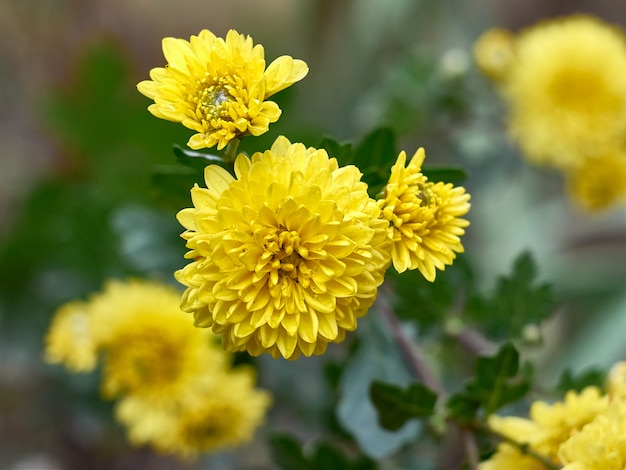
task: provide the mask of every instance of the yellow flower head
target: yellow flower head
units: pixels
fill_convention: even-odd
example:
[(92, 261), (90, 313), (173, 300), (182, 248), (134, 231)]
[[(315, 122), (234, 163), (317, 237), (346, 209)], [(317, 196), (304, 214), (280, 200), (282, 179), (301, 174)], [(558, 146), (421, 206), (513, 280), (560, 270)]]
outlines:
[(160, 452), (179, 455), (186, 458), (192, 458), (203, 452), (214, 452), (227, 447), (240, 445), (252, 439), (255, 431), (262, 423), (271, 401), (270, 395), (266, 391), (254, 388), (254, 374), (253, 369), (239, 368), (215, 375), (209, 386), (199, 386), (188, 389), (177, 396), (173, 396), (167, 406), (156, 406), (153, 402), (134, 396), (125, 397), (116, 408), (116, 417), (127, 426), (129, 438), (132, 444), (139, 446), (148, 444)]
[(497, 447), (497, 451), (487, 460), (480, 463), (478, 467), (479, 470), (546, 470), (546, 467), (537, 459), (528, 455), (523, 454), (518, 448), (506, 443), (502, 443)]
[(491, 79), (499, 81), (506, 78), (515, 58), (514, 49), (514, 36), (510, 31), (499, 28), (493, 28), (483, 33), (474, 44), (473, 53), (475, 61), (481, 71)]
[(167, 62), (166, 67), (153, 68), (150, 73), (151, 80), (142, 81), (136, 86), (140, 92), (155, 101), (148, 109), (156, 117), (180, 123), (197, 132), (187, 143), (193, 149), (209, 148), (215, 146), (220, 150), (230, 141), (248, 134), (258, 136), (268, 131), (269, 124), (278, 121), (281, 111), (276, 103), (266, 99), (305, 77), (309, 69), (304, 61), (281, 55), (266, 68), (263, 45), (254, 45), (251, 38), (230, 30), (224, 39), (218, 38), (208, 30), (203, 30), (196, 36), (191, 36), (190, 41), (173, 38), (163, 38), (163, 52)]
[(69, 369), (76, 372), (88, 372), (95, 368), (97, 360), (97, 346), (94, 340), (90, 315), (87, 303), (75, 301), (66, 304), (59, 308), (54, 316), (46, 337), (45, 351), (44, 355), (47, 362), (52, 363), (62, 363)]
[(384, 191), (384, 198), (378, 201), (384, 219), (390, 222), (388, 229), (388, 236), (392, 243), (391, 255), (394, 266), (399, 273), (409, 269), (417, 269), (430, 281), (434, 281), (437, 269), (442, 270), (455, 259), (456, 254), (465, 251), (459, 238), (464, 234), (469, 222), (461, 217), (469, 211), (470, 206), (469, 202), (470, 196), (463, 187), (455, 187), (451, 184), (429, 182), (421, 172), (421, 166), (425, 157), (424, 149), (420, 148), (405, 168), (406, 152), (401, 152), (391, 171), (391, 175)]
[(224, 347), (230, 351), (247, 350), (253, 357), (265, 352), (290, 359), (324, 353), (329, 342), (343, 341), (346, 332), (356, 329), (357, 318), (365, 314), (375, 299), (389, 261), (386, 222), (379, 218), (380, 211), (374, 200), (368, 197), (366, 184), (360, 180), (361, 174), (354, 166), (339, 168), (336, 160), (329, 158), (326, 152), (291, 143), (281, 135), (267, 152), (254, 154), (251, 159), (240, 154), (235, 163), (236, 179), (219, 166), (208, 166), (205, 171), (206, 188), (195, 187), (191, 190), (194, 207), (179, 211), (178, 220), (187, 229), (182, 235), (191, 251), (186, 256), (194, 261), (176, 273), (176, 278), (187, 287), (182, 300), (182, 309), (194, 313), (197, 326), (211, 327), (215, 333), (221, 334)]
[(567, 392), (563, 401), (549, 405), (544, 402), (538, 401), (533, 403), (530, 410), (530, 417), (541, 429), (544, 441), (536, 446), (539, 451), (552, 457), (556, 456), (559, 446), (584, 426), (593, 420), (599, 414), (605, 411), (608, 405), (608, 397), (602, 394), (597, 387), (588, 387), (579, 393), (572, 391)]
[(568, 188), (570, 196), (577, 205), (586, 211), (595, 212), (601, 211), (626, 201), (626, 147), (620, 152), (615, 151), (596, 157), (589, 157), (584, 159), (581, 165), (568, 172)]
[(561, 446), (558, 454), (562, 464), (564, 464), (563, 470), (626, 470), (626, 403), (622, 401), (614, 401), (605, 412), (597, 416), (593, 421), (582, 428), (580, 432), (574, 435)]
[(108, 398), (130, 393), (156, 400), (166, 400), (188, 387), (198, 374), (210, 374), (215, 368), (222, 367), (227, 361), (225, 354), (205, 331), (197, 329), (180, 310), (180, 294), (177, 289), (158, 283), (142, 281), (123, 282), (110, 281), (104, 290), (91, 298), (92, 324), (96, 326), (94, 333), (99, 347), (103, 352), (103, 392)]
[(515, 61), (508, 74), (504, 94), (510, 105), (509, 130), (527, 157), (533, 162), (567, 168), (577, 165), (581, 157), (599, 154), (623, 141), (626, 129), (626, 40), (623, 32), (589, 16), (578, 15), (540, 23), (518, 35), (515, 46)]

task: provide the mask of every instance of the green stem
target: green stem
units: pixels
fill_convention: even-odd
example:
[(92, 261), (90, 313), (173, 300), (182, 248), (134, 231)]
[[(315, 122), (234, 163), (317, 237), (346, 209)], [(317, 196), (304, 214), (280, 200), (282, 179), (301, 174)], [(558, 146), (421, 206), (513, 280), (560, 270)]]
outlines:
[(227, 145), (224, 153), (223, 158), (226, 163), (232, 163), (235, 161), (237, 154), (237, 149), (240, 142), (240, 138), (233, 138)]

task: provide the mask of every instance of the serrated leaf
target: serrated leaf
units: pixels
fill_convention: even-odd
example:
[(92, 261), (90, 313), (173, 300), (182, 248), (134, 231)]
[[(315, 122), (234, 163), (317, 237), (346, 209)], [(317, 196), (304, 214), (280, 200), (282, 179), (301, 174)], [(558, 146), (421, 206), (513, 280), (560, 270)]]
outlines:
[(437, 394), (422, 384), (418, 383), (414, 383), (405, 388), (375, 380), (370, 387), (370, 398), (377, 410), (380, 424), (386, 429), (393, 431), (400, 429), (410, 418), (422, 418), (430, 416), (433, 413), (435, 404), (437, 400)]
[(571, 390), (578, 392), (580, 392), (585, 388), (591, 386), (595, 386), (601, 389), (605, 386), (607, 375), (606, 371), (591, 368), (583, 371), (576, 375), (575, 375), (568, 369), (563, 371), (556, 389), (563, 394)]
[(536, 284), (537, 269), (531, 255), (525, 251), (515, 260), (512, 272), (509, 276), (502, 277), (498, 280), (495, 290), (491, 296), (485, 296), (475, 293), (468, 302), (467, 315), (480, 323), (488, 336), (500, 338), (510, 338), (519, 337), (526, 325), (540, 322), (551, 314), (555, 305), (555, 297), (550, 284)]
[(449, 397), (446, 404), (446, 408), (448, 412), (449, 417), (461, 422), (472, 422), (476, 417), (478, 412), (481, 407), (481, 401), (465, 391), (461, 391), (454, 394)]
[(383, 127), (374, 130), (365, 136), (356, 147), (354, 154), (354, 163), (360, 170), (363, 174), (362, 180), (368, 184), (368, 191), (372, 197), (379, 193), (387, 182), (389, 177), (391, 168), (397, 157), (395, 142), (396, 138), (394, 133), (390, 128)]
[(271, 452), (274, 462), (280, 470), (312, 470), (314, 469), (303, 454), (300, 443), (290, 436), (281, 434), (270, 435), (269, 443)]

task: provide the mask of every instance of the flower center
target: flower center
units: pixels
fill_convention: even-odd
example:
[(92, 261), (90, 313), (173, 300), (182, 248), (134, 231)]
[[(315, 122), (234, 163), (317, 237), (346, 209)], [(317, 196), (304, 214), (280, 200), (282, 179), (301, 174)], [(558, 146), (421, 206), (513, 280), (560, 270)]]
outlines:
[(209, 121), (212, 119), (224, 117), (228, 113), (223, 104), (229, 101), (230, 95), (224, 87), (218, 84), (208, 84), (206, 78), (200, 82), (196, 108), (196, 115)]
[(264, 244), (265, 252), (262, 258), (266, 258), (270, 265), (271, 271), (276, 272), (282, 277), (286, 276), (296, 279), (301, 259), (300, 253), (302, 249), (300, 245), (301, 240), (297, 231), (288, 231), (284, 229), (278, 229), (264, 236)]

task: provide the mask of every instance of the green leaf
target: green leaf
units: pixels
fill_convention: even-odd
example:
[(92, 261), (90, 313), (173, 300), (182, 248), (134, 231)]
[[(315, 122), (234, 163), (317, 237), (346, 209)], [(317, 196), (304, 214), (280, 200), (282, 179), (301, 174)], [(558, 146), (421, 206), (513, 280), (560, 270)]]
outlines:
[(205, 167), (211, 164), (217, 164), (221, 165), (224, 164), (224, 160), (222, 156), (213, 154), (209, 154), (184, 148), (178, 145), (174, 145), (174, 153), (178, 162), (186, 166), (203, 175)]
[(467, 315), (480, 324), (488, 336), (500, 338), (512, 338), (520, 336), (525, 326), (540, 322), (551, 314), (555, 306), (555, 297), (551, 286), (547, 284), (537, 284), (536, 280), (537, 272), (536, 266), (530, 254), (525, 251), (515, 260), (512, 273), (508, 276), (499, 279), (492, 297), (486, 297), (476, 293), (469, 300), (467, 310)]
[(419, 383), (414, 383), (405, 388), (375, 380), (370, 387), (370, 397), (378, 412), (378, 416), (381, 426), (388, 430), (395, 431), (403, 427), (407, 420), (414, 418), (423, 418), (432, 415), (437, 399), (436, 393)]
[(339, 142), (331, 137), (325, 135), (321, 140), (318, 146), (319, 149), (324, 149), (331, 158), (336, 158), (340, 166), (345, 166), (354, 163), (354, 153), (351, 142)]
[(357, 146), (354, 155), (354, 162), (363, 174), (362, 180), (368, 184), (369, 188), (368, 192), (373, 196), (379, 193), (388, 181), (392, 165), (395, 163), (398, 155), (396, 149), (395, 142), (396, 138), (394, 133), (390, 128), (384, 127), (374, 130), (365, 136)]
[(591, 386), (595, 386), (603, 389), (606, 383), (607, 375), (605, 371), (593, 368), (582, 371), (575, 376), (569, 369), (563, 371), (556, 389), (563, 394), (571, 390), (578, 392), (580, 392), (585, 388)]
[(304, 455), (299, 442), (290, 436), (283, 434), (275, 434), (270, 436), (269, 443), (272, 456), (275, 464), (282, 470), (314, 470)]
[(415, 441), (421, 431), (422, 425), (417, 419), (409, 422), (400, 430), (392, 432), (382, 427), (378, 421), (378, 413), (369, 398), (369, 385), (375, 380), (402, 385), (409, 385), (412, 377), (398, 351), (396, 343), (389, 333), (387, 328), (375, 311), (371, 310), (369, 314), (359, 320), (357, 333), (360, 340), (358, 348), (345, 366), (340, 382), (341, 395), (337, 405), (336, 411), (339, 422), (355, 439), (364, 454), (371, 458), (378, 459), (393, 453), (406, 444)]
[(326, 469), (349, 470), (353, 467), (352, 466), (348, 459), (338, 450), (329, 444), (321, 441), (318, 445), (313, 456), (311, 469)]
[(447, 404), (447, 408), (450, 415), (460, 420), (465, 421), (473, 419), (478, 413), (482, 409), (487, 417), (506, 404), (518, 401), (526, 395), (530, 389), (530, 382), (532, 370), (528, 364), (520, 374), (519, 354), (512, 343), (506, 343), (499, 349), (495, 355), (490, 357), (482, 356), (477, 358), (474, 364), (474, 375), (462, 391), (458, 392), (450, 397)]
[(436, 183), (437, 182), (451, 183), (457, 185), (464, 181), (467, 177), (467, 173), (463, 169), (454, 167), (428, 167), (422, 168), (421, 172), (427, 177), (429, 181)]

